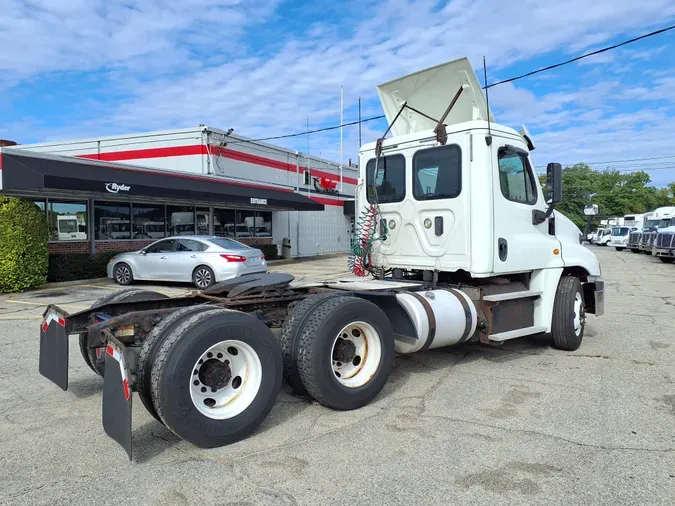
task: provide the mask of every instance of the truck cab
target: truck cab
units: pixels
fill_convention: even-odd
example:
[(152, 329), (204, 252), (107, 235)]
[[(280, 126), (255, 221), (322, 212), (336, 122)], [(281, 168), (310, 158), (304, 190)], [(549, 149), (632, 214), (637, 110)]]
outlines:
[(622, 251), (628, 247), (629, 236), (632, 231), (637, 230), (633, 227), (623, 226), (616, 226), (611, 228), (611, 237), (610, 244), (618, 251)]
[(549, 330), (555, 291), (561, 276), (574, 272), (584, 284), (599, 278), (601, 272), (597, 257), (582, 244), (582, 233), (572, 221), (552, 207), (562, 196), (560, 164), (548, 164), (546, 192), (540, 183), (530, 153), (536, 148), (526, 128), (520, 131), (495, 123), (474, 72), (467, 59), (461, 59), (380, 85), (378, 93), (393, 136), (362, 146), (359, 159), (360, 173), (356, 204), (359, 209), (376, 209), (377, 217), (366, 227), (375, 227), (370, 263), (383, 276), (391, 274), (394, 279), (419, 279), (450, 282), (459, 280), (480, 284), (518, 282), (541, 295), (533, 304), (533, 327)]

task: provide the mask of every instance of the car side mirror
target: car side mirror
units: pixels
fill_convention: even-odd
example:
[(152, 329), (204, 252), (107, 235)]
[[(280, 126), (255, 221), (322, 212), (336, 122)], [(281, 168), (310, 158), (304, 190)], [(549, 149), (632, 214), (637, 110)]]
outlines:
[(583, 214), (586, 216), (597, 216), (599, 213), (599, 206), (596, 204), (588, 204), (584, 206), (583, 210)]
[(546, 184), (547, 190), (547, 201), (552, 204), (555, 204), (561, 202), (563, 198), (562, 187), (562, 167), (560, 163), (548, 163), (547, 168)]
[(146, 249), (142, 249), (141, 251), (140, 249), (140, 254), (145, 255), (147, 254), (147, 250)]

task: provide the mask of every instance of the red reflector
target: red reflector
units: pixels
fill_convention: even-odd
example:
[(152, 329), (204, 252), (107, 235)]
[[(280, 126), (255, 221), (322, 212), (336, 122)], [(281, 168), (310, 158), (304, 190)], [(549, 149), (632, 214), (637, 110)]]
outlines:
[(220, 256), (229, 262), (245, 262), (247, 258), (239, 255), (225, 254), (221, 254)]
[(114, 357), (114, 350), (112, 346), (108, 345), (107, 345), (106, 349), (106, 353), (111, 356)]
[(65, 327), (65, 320), (62, 318), (58, 318), (57, 321), (60, 326)]
[(96, 351), (96, 357), (100, 359), (103, 353), (103, 352), (101, 348), (97, 348)]
[(46, 332), (48, 328), (48, 324), (45, 320), (45, 323), (44, 321), (41, 327), (42, 331), (42, 332)]
[(261, 260), (265, 260), (265, 255), (263, 254), (261, 254)]
[(125, 399), (128, 401), (130, 398), (130, 392), (127, 380), (125, 379), (124, 378), (122, 382), (124, 391)]

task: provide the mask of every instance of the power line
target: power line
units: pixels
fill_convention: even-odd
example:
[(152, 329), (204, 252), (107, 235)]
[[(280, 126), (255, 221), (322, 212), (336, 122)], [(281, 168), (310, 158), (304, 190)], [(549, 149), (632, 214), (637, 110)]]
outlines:
[(588, 57), (603, 53), (635, 42), (641, 40), (661, 34), (671, 30), (675, 29), (675, 24), (667, 27), (630, 39), (614, 45), (605, 47), (601, 49), (588, 53), (579, 56), (568, 60), (532, 71), (518, 76), (493, 83), (484, 88), (488, 88), (522, 79), (539, 73), (570, 64)]
[[(599, 54), (651, 37), (664, 33), (671, 30), (675, 29), (675, 24), (667, 27), (609, 46), (603, 48), (568, 60), (545, 67), (517, 76), (484, 86), (483, 89), (491, 88), (499, 85), (518, 80), (540, 73), (573, 63), (582, 59)], [(296, 137), (338, 129), (343, 127), (350, 126), (385, 118), (384, 114), (363, 119), (359, 122), (358, 120), (307, 131), (256, 139), (234, 141), (228, 144), (252, 143)]]
[(306, 135), (338, 129), (342, 127), (351, 126), (380, 119), (385, 118), (385, 115), (379, 115), (359, 120), (357, 120), (346, 123), (321, 128), (313, 130), (309, 130), (302, 132), (256, 139), (244, 140), (240, 140), (233, 142), (228, 142), (228, 144), (236, 144), (258, 142), (303, 136)]

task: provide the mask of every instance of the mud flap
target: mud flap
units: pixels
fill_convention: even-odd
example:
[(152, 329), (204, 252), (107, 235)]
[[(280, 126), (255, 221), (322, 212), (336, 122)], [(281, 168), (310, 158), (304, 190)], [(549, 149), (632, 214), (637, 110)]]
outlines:
[(130, 378), (124, 355), (125, 347), (113, 338), (107, 343), (105, 358), (105, 368), (102, 410), (102, 422), (106, 434), (122, 446), (125, 450), (130, 461), (132, 460), (132, 432), (131, 428), (132, 418), (132, 402)]
[(49, 306), (44, 315), (44, 320), (41, 325), (40, 334), (39, 367), (39, 373), (43, 376), (51, 381), (65, 391), (68, 389), (68, 367), (69, 351), (68, 336), (66, 332), (65, 316)]

